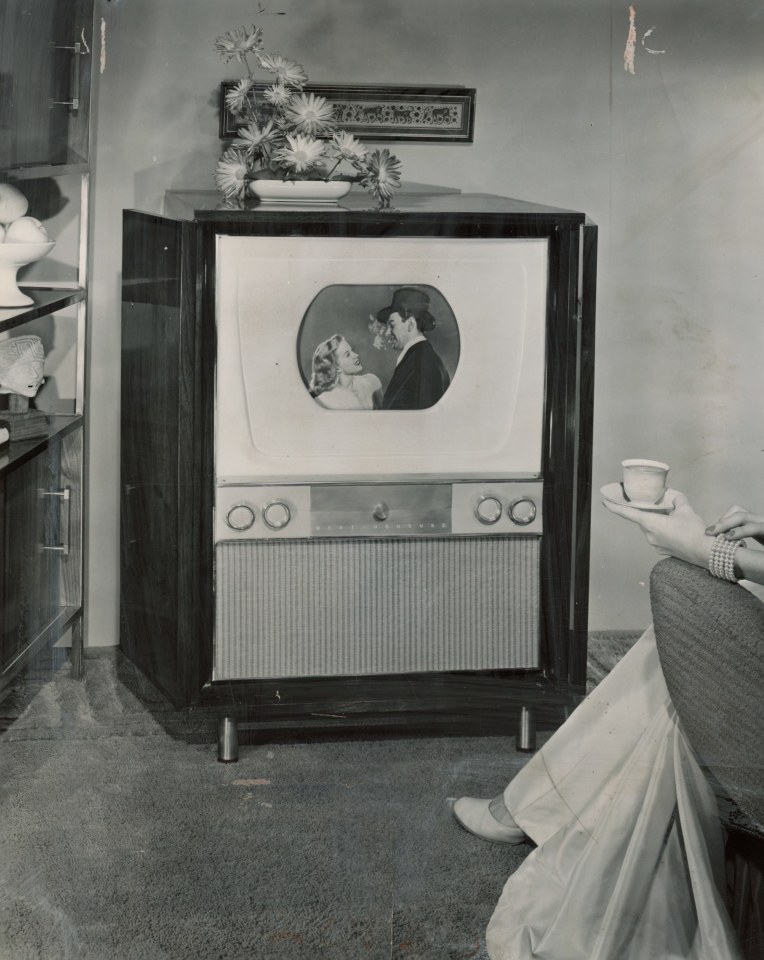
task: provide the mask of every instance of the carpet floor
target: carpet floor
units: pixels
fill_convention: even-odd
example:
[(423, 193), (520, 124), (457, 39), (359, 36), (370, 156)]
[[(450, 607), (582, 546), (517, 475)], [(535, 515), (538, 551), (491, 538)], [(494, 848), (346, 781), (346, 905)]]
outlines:
[[(486, 960), (483, 933), (505, 881), (529, 852), (530, 846), (505, 847), (484, 843), (461, 830), (451, 818), (451, 805), (455, 796), (497, 794), (528, 758), (515, 751), (514, 737), (329, 739), (259, 745), (243, 740), (237, 764), (219, 764), (212, 721), (177, 712), (116, 652), (86, 658), (84, 682), (73, 681), (65, 664), (35, 690), (32, 680), (17, 687), (0, 707), (6, 717), (22, 708), (0, 738), (0, 960), (245, 960), (346, 960)], [(590, 685), (598, 681), (636, 638), (633, 634), (595, 636), (590, 647)]]

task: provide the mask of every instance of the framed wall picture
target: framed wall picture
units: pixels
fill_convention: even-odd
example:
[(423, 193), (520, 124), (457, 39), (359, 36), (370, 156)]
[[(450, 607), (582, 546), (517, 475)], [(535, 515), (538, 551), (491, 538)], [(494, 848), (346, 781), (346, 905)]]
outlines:
[[(332, 104), (338, 127), (362, 140), (387, 141), (412, 141), (473, 142), (476, 89), (463, 87), (426, 87), (402, 85), (354, 85), (308, 84), (303, 91), (324, 97)], [(225, 81), (221, 84), (220, 101), (220, 138), (225, 139), (235, 137), (240, 122), (225, 106), (225, 96), (237, 81)], [(258, 82), (255, 87), (256, 94), (264, 90), (268, 84)]]

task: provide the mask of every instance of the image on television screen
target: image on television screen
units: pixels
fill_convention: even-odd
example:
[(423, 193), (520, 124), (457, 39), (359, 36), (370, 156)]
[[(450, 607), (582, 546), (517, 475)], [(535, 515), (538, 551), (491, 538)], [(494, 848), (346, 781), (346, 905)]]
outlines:
[(401, 283), (397, 284), (332, 284), (321, 289), (309, 305), (300, 325), (297, 344), (298, 363), (304, 384), (316, 403), (327, 410), (422, 410), (435, 406), (451, 386), (459, 361), (460, 341), (458, 325), (453, 311), (442, 293), (430, 284)]

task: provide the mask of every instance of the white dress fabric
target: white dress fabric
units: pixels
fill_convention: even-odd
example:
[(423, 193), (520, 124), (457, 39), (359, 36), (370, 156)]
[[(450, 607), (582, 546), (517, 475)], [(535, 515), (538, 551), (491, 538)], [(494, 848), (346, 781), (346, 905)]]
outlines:
[(723, 837), (714, 796), (676, 717), (662, 674), (653, 629), (649, 629), (505, 789), (504, 804), (515, 820), (538, 846), (508, 880), (486, 931), (487, 949), (492, 960), (739, 960), (740, 955), (723, 899), (724, 879)]
[(330, 390), (324, 392), (315, 397), (317, 403), (329, 409), (355, 410), (372, 410), (374, 406), (374, 393), (381, 390), (381, 382), (375, 374), (359, 374), (351, 377), (348, 386), (337, 385)]

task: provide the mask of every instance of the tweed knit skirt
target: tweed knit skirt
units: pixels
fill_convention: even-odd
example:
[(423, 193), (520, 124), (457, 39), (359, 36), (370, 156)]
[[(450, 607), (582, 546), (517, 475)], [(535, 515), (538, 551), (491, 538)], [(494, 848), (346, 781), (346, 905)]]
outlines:
[(506, 809), (537, 846), (506, 884), (487, 929), (487, 948), (493, 960), (738, 960), (739, 952), (723, 898), (724, 880), (723, 837), (714, 796), (682, 731), (663, 679), (653, 631), (651, 627), (507, 787), (502, 798)]

